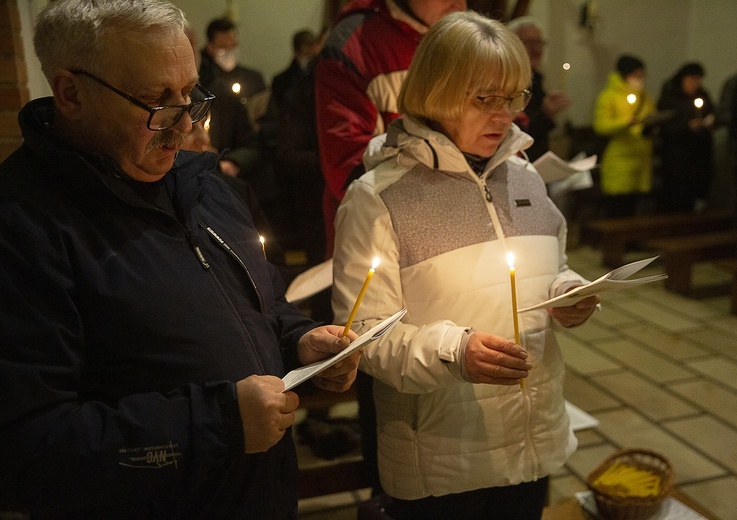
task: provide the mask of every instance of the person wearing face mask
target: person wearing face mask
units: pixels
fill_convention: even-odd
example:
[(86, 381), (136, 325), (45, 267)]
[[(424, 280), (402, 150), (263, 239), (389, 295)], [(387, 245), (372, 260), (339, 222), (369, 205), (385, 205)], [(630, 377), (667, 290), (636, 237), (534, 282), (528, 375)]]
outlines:
[(645, 65), (639, 58), (624, 54), (617, 60), (616, 70), (610, 73), (606, 87), (599, 95), (596, 101), (593, 123), (594, 131), (608, 139), (600, 166), (603, 212), (605, 217), (621, 217), (634, 215), (637, 211), (641, 198), (651, 190), (653, 145), (651, 134), (653, 127), (648, 123), (655, 112), (655, 106), (651, 97), (644, 88), (645, 72)]
[(201, 84), (219, 98), (219, 103), (213, 107), (210, 126), (212, 143), (219, 150), (244, 148), (252, 144), (257, 136), (257, 131), (251, 123), (248, 112), (248, 102), (256, 94), (265, 90), (266, 86), (263, 76), (259, 71), (241, 66), (238, 62), (238, 38), (235, 24), (228, 19), (218, 18), (209, 23), (207, 30), (207, 44), (201, 50), (199, 72)]
[(238, 63), (238, 42), (237, 28), (233, 22), (222, 17), (210, 22), (207, 28), (207, 44), (201, 49), (200, 82), (218, 98), (218, 103), (213, 104), (210, 117), (209, 132), (212, 146), (224, 153), (223, 159), (234, 166), (225, 172), (246, 180), (250, 184), (273, 226), (276, 236), (268, 237), (269, 241), (282, 240), (289, 226), (284, 209), (283, 194), (276, 179), (272, 158), (266, 148), (256, 112), (261, 112), (261, 102), (254, 100), (268, 94), (263, 76), (259, 71), (247, 68)]
[(714, 171), (713, 147), (714, 105), (709, 94), (702, 86), (702, 80), (705, 74), (702, 65), (693, 61), (682, 66), (672, 78), (665, 82), (657, 106), (659, 110), (672, 112), (672, 116), (660, 125), (662, 180), (658, 200), (658, 212), (688, 212), (701, 211), (706, 207)]
[(200, 79), (204, 87), (209, 88), (219, 78), (224, 78), (230, 89), (235, 82), (240, 83), (240, 94), (247, 99), (257, 93), (267, 89), (262, 73), (256, 70), (242, 66), (239, 62), (239, 43), (235, 24), (230, 20), (223, 18), (218, 18), (210, 22), (207, 28), (207, 43), (202, 50), (201, 64), (199, 69)]
[(383, 337), (367, 347), (359, 368), (374, 377), (380, 478), (384, 490), (394, 501), (386, 507), (389, 517), (405, 520), (470, 519), (540, 520), (545, 501), (548, 476), (558, 470), (577, 446), (563, 403), (564, 364), (552, 325), (553, 319), (566, 328), (582, 324), (596, 308), (597, 295), (567, 307), (534, 310), (519, 315), (519, 343), (515, 338), (507, 252), (514, 254), (520, 308), (534, 304), (586, 282), (566, 265), (566, 221), (547, 195), (545, 184), (529, 161), (517, 155), (533, 142), (512, 121), (528, 104), (531, 67), (522, 42), (500, 22), (469, 11), (446, 15), (429, 30), (417, 49), (399, 95), (398, 107), (403, 115), (369, 143), (364, 159), (368, 172), (351, 183), (336, 215), (333, 304), (337, 321), (347, 319), (366, 272), (366, 262), (378, 254), (382, 259), (353, 322), (356, 330), (366, 330), (404, 306), (407, 316)]

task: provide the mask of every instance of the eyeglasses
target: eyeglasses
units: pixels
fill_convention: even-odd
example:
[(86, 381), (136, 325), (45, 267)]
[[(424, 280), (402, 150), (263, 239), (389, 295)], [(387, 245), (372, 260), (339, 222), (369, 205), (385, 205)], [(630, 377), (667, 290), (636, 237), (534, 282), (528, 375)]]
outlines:
[(487, 112), (496, 111), (505, 111), (511, 115), (514, 115), (524, 110), (530, 101), (531, 95), (530, 90), (526, 89), (512, 97), (506, 97), (497, 95), (475, 96), (475, 98), (479, 103), (482, 110)]
[(168, 105), (152, 107), (114, 87), (98, 77), (84, 70), (77, 69), (68, 71), (74, 74), (80, 74), (88, 77), (139, 107), (149, 112), (147, 127), (153, 131), (162, 131), (172, 127), (181, 119), (185, 112), (189, 113), (192, 123), (200, 122), (207, 114), (216, 96), (197, 83), (191, 94), (192, 98), (199, 98), (186, 105)]

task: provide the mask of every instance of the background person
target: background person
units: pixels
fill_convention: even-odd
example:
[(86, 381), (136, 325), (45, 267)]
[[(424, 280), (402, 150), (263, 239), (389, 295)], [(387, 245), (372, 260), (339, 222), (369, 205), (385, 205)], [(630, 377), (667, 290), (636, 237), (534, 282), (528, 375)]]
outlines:
[[(350, 0), (329, 34), (315, 67), (315, 111), (320, 167), (325, 183), (322, 206), (325, 229), (325, 258), (332, 258), (335, 232), (334, 223), (336, 210), (345, 193), (348, 184), (363, 173), (362, 156), (370, 139), (383, 132), (398, 115), (397, 99), (402, 82), (418, 44), (430, 26), (447, 13), (466, 9), (466, 0)], [(376, 465), (376, 427), (370, 378), (359, 373), (357, 385), (363, 456), (374, 492), (380, 490)]]
[(387, 513), (399, 519), (539, 519), (545, 502), (548, 475), (558, 470), (577, 446), (564, 407), (562, 389), (564, 363), (551, 326), (551, 316), (564, 326), (580, 325), (592, 313), (599, 298), (594, 296), (571, 307), (532, 311), (519, 316), (522, 345), (515, 345), (507, 252), (515, 252), (520, 307), (534, 304), (586, 282), (565, 265), (566, 222), (547, 196), (544, 183), (531, 164), (518, 156), (532, 141), (511, 122), (529, 101), (530, 65), (521, 41), (502, 24), (469, 11), (445, 16), (429, 30), (417, 50), (400, 93), (398, 109), (405, 115), (391, 124), (387, 133), (372, 140), (366, 154), (367, 173), (351, 184), (337, 213), (333, 300), (336, 320), (346, 319), (365, 276), (367, 262), (378, 254), (382, 259), (355, 318), (356, 330), (365, 330), (404, 306), (409, 310), (405, 318), (382, 339), (367, 347), (360, 368), (374, 377), (381, 485), (395, 501)]
[[(658, 211), (663, 213), (674, 212), (699, 212), (704, 210), (708, 204), (711, 182), (714, 175), (714, 152), (713, 147), (714, 105), (707, 91), (702, 86), (704, 70), (700, 63), (691, 62), (683, 65), (663, 86), (656, 108), (661, 111), (669, 111), (672, 115), (660, 125), (659, 129), (662, 179), (658, 199)], [(696, 99), (700, 100), (701, 107), (696, 106)]]
[[(54, 97), (32, 100), (19, 113), (25, 143), (0, 166), (0, 337), (0, 378), (4, 392), (0, 410), (0, 510), (26, 511), (33, 518), (297, 518), (297, 462), (290, 429), (299, 400), (295, 392), (282, 392), (284, 371), (326, 357), (346, 346), (338, 326), (319, 327), (286, 301), (278, 272), (266, 262), (248, 209), (239, 196), (213, 174), (218, 156), (180, 150), (188, 131), (206, 115), (213, 97), (198, 85), (193, 53), (184, 31), (184, 14), (172, 4), (150, 0), (56, 0), (38, 16), (34, 43)], [(356, 354), (313, 381), (327, 390), (346, 390), (355, 377)]]
[(520, 38), (527, 52), (532, 70), (531, 97), (529, 104), (520, 115), (525, 117), (519, 117), (515, 120), (534, 140), (533, 144), (525, 151), (529, 159), (533, 162), (549, 150), (549, 134), (556, 126), (555, 118), (570, 106), (571, 101), (566, 92), (557, 89), (548, 93), (544, 87), (544, 77), (541, 70), (544, 48), (546, 43), (543, 37), (541, 28), (534, 18), (526, 16), (511, 20), (507, 26)]
[(604, 216), (611, 218), (631, 216), (636, 213), (642, 197), (650, 192), (652, 185), (652, 166), (653, 142), (650, 135), (652, 127), (646, 124), (647, 118), (655, 112), (655, 104), (645, 89), (645, 65), (640, 59), (633, 56), (624, 55), (618, 58), (615, 71), (610, 73), (606, 87), (597, 97), (593, 122), (594, 131), (608, 139), (600, 165), (602, 201)]

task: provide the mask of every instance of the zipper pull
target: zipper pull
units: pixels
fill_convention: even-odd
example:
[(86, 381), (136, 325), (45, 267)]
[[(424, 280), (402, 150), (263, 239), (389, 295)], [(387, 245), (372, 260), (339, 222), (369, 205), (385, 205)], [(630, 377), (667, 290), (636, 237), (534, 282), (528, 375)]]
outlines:
[(492, 196), (490, 192), (486, 183), (484, 181), (484, 189), (487, 202), (491, 203), (492, 202), (493, 202)]
[(187, 230), (187, 235), (189, 243), (198, 259), (205, 270), (209, 270), (211, 267), (205, 258), (193, 235), (190, 230)]

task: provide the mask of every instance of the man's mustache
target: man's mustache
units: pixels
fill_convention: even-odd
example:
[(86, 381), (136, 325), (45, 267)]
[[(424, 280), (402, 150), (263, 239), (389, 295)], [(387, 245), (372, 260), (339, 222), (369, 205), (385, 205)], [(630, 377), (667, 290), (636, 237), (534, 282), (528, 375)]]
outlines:
[(172, 147), (181, 148), (185, 141), (186, 137), (187, 136), (173, 129), (168, 129), (160, 132), (155, 135), (148, 144), (146, 148), (146, 153), (161, 147)]

